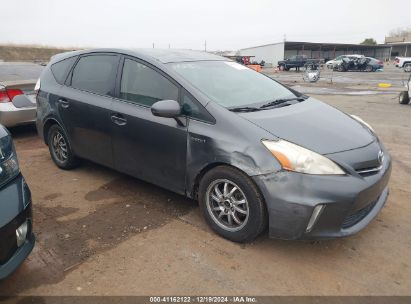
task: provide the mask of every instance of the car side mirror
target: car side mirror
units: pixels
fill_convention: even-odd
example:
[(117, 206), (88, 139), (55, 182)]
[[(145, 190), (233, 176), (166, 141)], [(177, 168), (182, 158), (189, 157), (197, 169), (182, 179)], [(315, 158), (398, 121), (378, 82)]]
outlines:
[(173, 100), (162, 100), (155, 103), (151, 106), (151, 111), (154, 116), (164, 117), (167, 118), (176, 118), (181, 115), (182, 110), (180, 105), (177, 101)]

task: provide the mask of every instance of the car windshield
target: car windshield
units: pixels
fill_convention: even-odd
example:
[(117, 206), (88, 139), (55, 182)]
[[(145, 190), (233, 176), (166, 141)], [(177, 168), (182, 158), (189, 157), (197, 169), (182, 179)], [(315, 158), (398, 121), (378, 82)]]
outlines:
[(200, 61), (196, 62), (191, 62), (171, 63), (170, 67), (213, 101), (227, 108), (232, 108), (263, 104), (273, 100), (297, 97), (293, 92), (270, 78), (252, 70), (247, 67), (237, 63), (229, 61)]

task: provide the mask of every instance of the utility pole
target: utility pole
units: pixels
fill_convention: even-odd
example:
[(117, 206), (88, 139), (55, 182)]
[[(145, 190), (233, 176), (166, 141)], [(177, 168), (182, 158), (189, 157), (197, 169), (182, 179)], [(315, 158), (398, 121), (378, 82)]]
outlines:
[(155, 48), (155, 44), (153, 42), (152, 47), (153, 48)]
[(170, 43), (168, 46), (169, 50), (170, 48)]
[(205, 52), (207, 52), (207, 42), (205, 39), (204, 48)]

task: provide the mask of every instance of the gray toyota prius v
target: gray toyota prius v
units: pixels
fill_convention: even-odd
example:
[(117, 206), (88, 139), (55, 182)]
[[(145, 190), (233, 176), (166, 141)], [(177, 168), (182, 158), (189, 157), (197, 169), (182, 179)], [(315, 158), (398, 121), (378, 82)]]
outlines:
[(54, 56), (43, 72), (36, 86), (37, 96), (37, 125), (39, 134), (48, 146), (53, 160), (61, 169), (73, 169), (81, 159), (87, 159), (199, 201), (200, 208), (207, 222), (216, 233), (232, 241), (245, 242), (253, 240), (268, 227), (270, 237), (284, 239), (313, 239), (343, 237), (357, 233), (374, 219), (386, 202), (391, 168), (391, 158), (371, 126), (358, 117), (346, 114), (320, 101), (297, 92), (260, 73), (225, 58), (202, 52), (179, 50), (142, 49), (138, 50), (99, 49), (64, 53)]

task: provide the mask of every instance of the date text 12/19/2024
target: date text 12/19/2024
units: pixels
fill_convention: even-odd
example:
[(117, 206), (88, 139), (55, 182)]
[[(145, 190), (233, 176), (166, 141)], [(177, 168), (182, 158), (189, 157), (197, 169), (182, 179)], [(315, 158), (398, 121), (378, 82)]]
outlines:
[(241, 296), (229, 296), (231, 297), (225, 296), (161, 296), (155, 297), (150, 297), (150, 303), (256, 303), (258, 302), (255, 297)]

